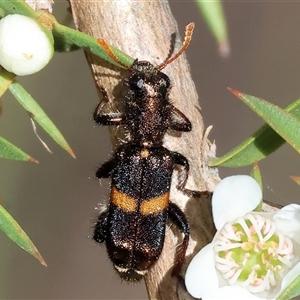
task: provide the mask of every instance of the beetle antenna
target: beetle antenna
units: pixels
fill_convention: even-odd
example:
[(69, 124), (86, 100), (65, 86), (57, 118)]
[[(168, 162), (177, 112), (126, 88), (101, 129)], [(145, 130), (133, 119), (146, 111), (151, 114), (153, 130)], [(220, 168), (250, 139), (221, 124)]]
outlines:
[(193, 31), (195, 27), (195, 24), (192, 22), (188, 24), (185, 29), (185, 36), (183, 44), (180, 50), (172, 57), (158, 66), (157, 68), (158, 70), (162, 70), (164, 68), (169, 64), (176, 59), (186, 50), (190, 43), (192, 38)]
[(110, 47), (106, 42), (104, 39), (97, 39), (98, 44), (101, 46), (108, 55), (110, 58), (123, 67), (127, 69), (130, 69), (130, 67), (129, 67), (120, 61), (115, 55), (112, 51)]

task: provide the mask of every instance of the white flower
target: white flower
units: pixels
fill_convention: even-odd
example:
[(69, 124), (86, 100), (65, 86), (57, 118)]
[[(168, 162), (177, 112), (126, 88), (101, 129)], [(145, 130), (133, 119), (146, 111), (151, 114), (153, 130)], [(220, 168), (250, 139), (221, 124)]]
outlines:
[(300, 273), (300, 206), (295, 204), (288, 205), (279, 211), (273, 213), (253, 212), (262, 199), (262, 193), (260, 187), (252, 177), (243, 175), (226, 177), (217, 185), (213, 195), (212, 206), (215, 226), (218, 230), (212, 242), (204, 247), (192, 260), (187, 270), (185, 280), (188, 292), (195, 298), (210, 299), (229, 299), (233, 300), (248, 299), (275, 299)]
[(8, 71), (20, 76), (29, 75), (38, 72), (48, 64), (54, 53), (52, 33), (48, 29), (44, 28), (34, 20), (25, 16), (14, 14), (16, 15), (8, 15), (0, 20), (0, 64)]

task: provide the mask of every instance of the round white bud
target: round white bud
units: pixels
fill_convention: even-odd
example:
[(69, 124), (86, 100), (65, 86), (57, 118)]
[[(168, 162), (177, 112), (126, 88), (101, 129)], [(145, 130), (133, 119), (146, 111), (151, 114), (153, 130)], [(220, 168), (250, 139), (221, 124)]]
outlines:
[(26, 16), (14, 14), (15, 15), (8, 15), (0, 20), (0, 64), (8, 71), (20, 76), (23, 76), (33, 74), (39, 71), (46, 66), (52, 57), (54, 52), (54, 44), (52, 32), (34, 20)]

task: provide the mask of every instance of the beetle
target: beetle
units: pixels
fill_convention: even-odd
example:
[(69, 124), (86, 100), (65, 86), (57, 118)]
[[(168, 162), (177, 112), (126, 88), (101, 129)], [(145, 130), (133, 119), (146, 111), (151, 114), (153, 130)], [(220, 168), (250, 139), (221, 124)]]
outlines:
[[(179, 164), (182, 168), (179, 174), (177, 188), (189, 196), (198, 196), (204, 192), (193, 191), (185, 188), (189, 170), (188, 160), (180, 153), (169, 150), (163, 146), (163, 137), (168, 129), (179, 131), (191, 131), (191, 123), (185, 115), (170, 103), (169, 93), (171, 88), (169, 76), (160, 71), (185, 51), (190, 42), (194, 24), (190, 23), (186, 28), (185, 40), (180, 50), (171, 58), (157, 67), (153, 66), (150, 62), (135, 60), (129, 68), (130, 77), (124, 80), (129, 89), (123, 100), (124, 112), (102, 114), (102, 107), (108, 100), (108, 96), (104, 88), (100, 87), (104, 99), (97, 105), (93, 116), (96, 123), (103, 125), (124, 125), (130, 134), (129, 141), (117, 148), (111, 159), (103, 164), (95, 174), (98, 179), (111, 177), (111, 184), (110, 201), (107, 209), (101, 212), (94, 230), (93, 239), (99, 243), (105, 242), (108, 255), (121, 278), (127, 281), (139, 281), (154, 264), (158, 259), (162, 251), (164, 243), (166, 226), (168, 220), (175, 224), (183, 235), (183, 239), (177, 250), (173, 275), (178, 274), (181, 270), (189, 240), (189, 225), (184, 214), (178, 206), (170, 201), (171, 180), (174, 167)], [(112, 59), (124, 66), (112, 52), (104, 40), (98, 40)]]

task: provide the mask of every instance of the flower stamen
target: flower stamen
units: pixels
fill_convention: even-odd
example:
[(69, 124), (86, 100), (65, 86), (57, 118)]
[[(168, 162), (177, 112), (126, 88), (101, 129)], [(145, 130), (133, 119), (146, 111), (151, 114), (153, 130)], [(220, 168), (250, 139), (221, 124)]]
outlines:
[(228, 222), (221, 231), (214, 248), (216, 255), (215, 260), (217, 269), (225, 280), (231, 285), (238, 284), (246, 288), (253, 293), (258, 293), (266, 290), (270, 290), (279, 281), (292, 265), (291, 259), (293, 259), (293, 244), (291, 240), (278, 231), (275, 222), (256, 213), (249, 213), (244, 218), (240, 218), (232, 223)]

